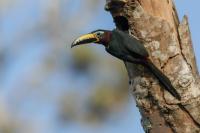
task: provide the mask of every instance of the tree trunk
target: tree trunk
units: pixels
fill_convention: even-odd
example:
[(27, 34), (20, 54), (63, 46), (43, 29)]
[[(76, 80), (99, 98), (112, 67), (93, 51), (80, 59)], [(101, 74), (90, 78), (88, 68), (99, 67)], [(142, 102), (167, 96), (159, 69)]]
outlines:
[(187, 17), (185, 16), (181, 23), (179, 21), (174, 4), (172, 0), (107, 0), (105, 8), (106, 10), (111, 12), (117, 28), (126, 32), (127, 32), (141, 41), (147, 49), (150, 55), (150, 58), (155, 65), (168, 77), (182, 98), (181, 102), (175, 99), (171, 94), (164, 90), (163, 86), (159, 84), (158, 80), (145, 68), (140, 65), (132, 64), (125, 62), (126, 67), (129, 75), (131, 92), (132, 92), (142, 117), (141, 123), (146, 133), (152, 133), (200, 133), (200, 95), (199, 76), (195, 60)]

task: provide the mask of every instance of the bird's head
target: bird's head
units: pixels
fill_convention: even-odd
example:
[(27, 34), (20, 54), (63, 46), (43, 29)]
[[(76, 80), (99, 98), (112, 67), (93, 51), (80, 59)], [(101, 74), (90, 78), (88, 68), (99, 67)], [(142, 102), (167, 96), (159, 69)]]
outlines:
[(86, 34), (85, 34), (81, 36), (74, 40), (71, 46), (71, 48), (78, 45), (82, 45), (90, 43), (93, 43), (102, 44), (106, 46), (110, 40), (111, 38), (111, 31), (103, 30), (96, 30), (90, 33)]

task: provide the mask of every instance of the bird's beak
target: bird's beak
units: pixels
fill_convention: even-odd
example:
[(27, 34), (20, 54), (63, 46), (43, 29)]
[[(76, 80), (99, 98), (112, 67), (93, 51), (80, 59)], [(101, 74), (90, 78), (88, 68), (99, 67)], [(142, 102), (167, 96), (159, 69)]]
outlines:
[(92, 33), (88, 33), (90, 34), (86, 34), (81, 36), (75, 40), (74, 41), (71, 46), (72, 49), (74, 46), (86, 44), (91, 43), (96, 43), (100, 41), (98, 37), (94, 34)]

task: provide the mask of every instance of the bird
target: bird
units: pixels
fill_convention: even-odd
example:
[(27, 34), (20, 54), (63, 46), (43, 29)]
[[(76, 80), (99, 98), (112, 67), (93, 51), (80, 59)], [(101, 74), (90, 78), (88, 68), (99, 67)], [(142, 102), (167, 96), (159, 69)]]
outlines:
[(79, 37), (72, 42), (71, 47), (72, 48), (79, 45), (92, 44), (100, 44), (105, 46), (105, 49), (108, 53), (117, 58), (124, 61), (136, 64), (140, 64), (147, 68), (158, 80), (160, 84), (162, 84), (167, 91), (178, 100), (182, 100), (180, 95), (176, 90), (167, 76), (158, 69), (152, 62), (149, 57), (149, 54), (147, 50), (141, 42), (135, 38), (130, 35), (126, 32), (117, 29), (111, 30), (105, 30), (99, 29), (86, 34), (85, 34)]

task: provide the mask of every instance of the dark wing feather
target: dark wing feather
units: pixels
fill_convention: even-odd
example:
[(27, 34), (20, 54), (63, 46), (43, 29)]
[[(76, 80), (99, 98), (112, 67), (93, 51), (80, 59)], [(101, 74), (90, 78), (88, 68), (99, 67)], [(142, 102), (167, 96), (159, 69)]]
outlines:
[(148, 57), (149, 55), (146, 49), (142, 43), (141, 43), (135, 38), (131, 36), (127, 33), (117, 30), (112, 31), (115, 32), (113, 33), (117, 35), (123, 40), (120, 40), (124, 43), (122, 45), (126, 46), (127, 50), (130, 51), (131, 54), (138, 55), (142, 57)]

